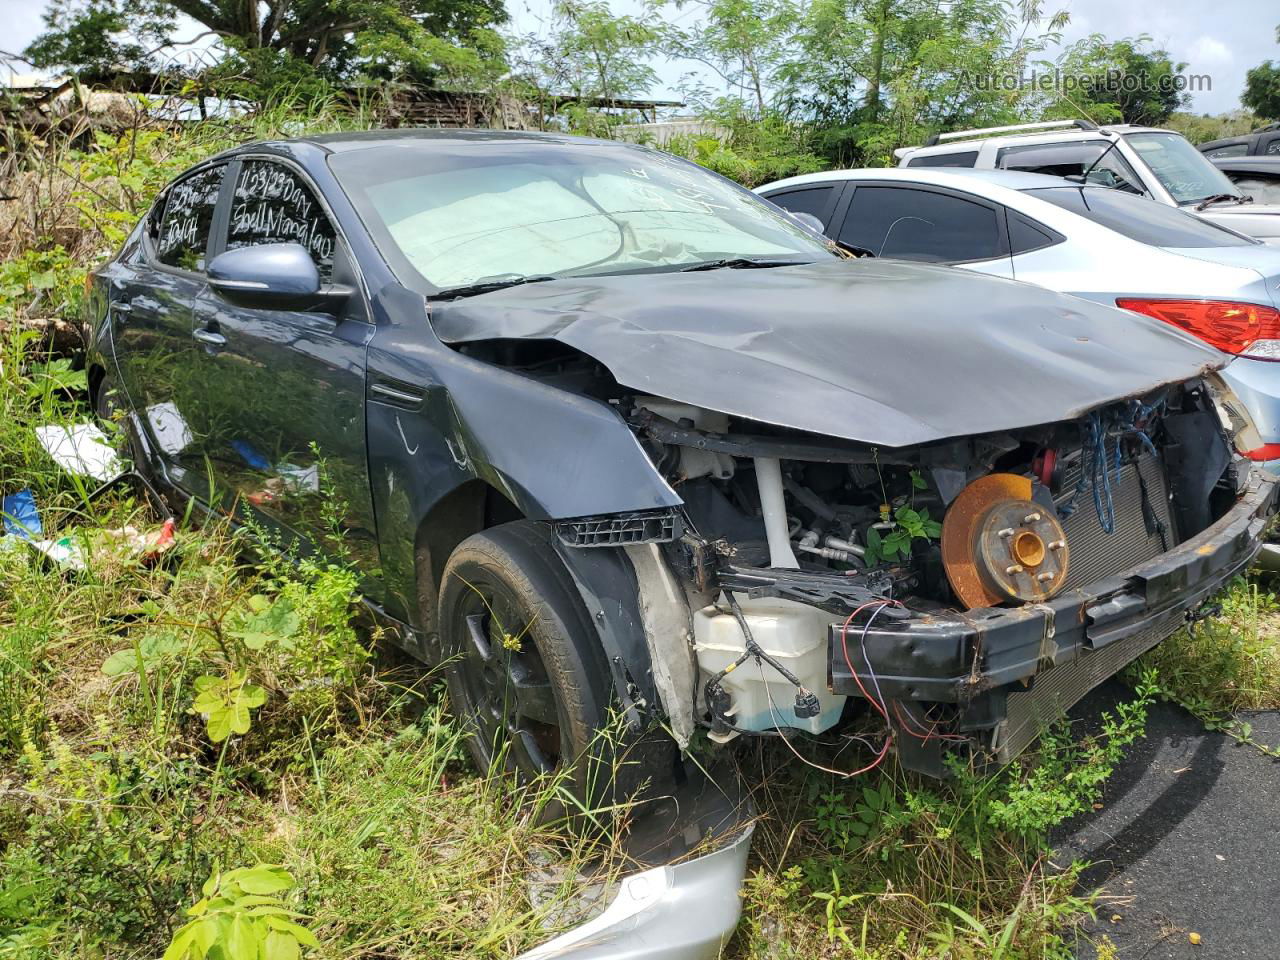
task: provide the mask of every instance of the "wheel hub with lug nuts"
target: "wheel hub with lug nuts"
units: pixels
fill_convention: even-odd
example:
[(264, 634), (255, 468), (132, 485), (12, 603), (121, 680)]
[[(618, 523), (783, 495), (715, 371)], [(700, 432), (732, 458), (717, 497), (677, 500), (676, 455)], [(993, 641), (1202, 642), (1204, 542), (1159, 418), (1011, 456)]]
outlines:
[(1063, 529), (1050, 507), (1032, 500), (1033, 486), (1029, 477), (998, 473), (982, 477), (967, 486), (952, 502), (944, 519), (941, 545), (944, 567), (956, 598), (968, 609), (1009, 602), (1032, 603), (1045, 601), (1063, 588), (1068, 574), (1069, 550)]
[(1005, 500), (990, 506), (978, 533), (976, 564), (980, 576), (987, 586), (1007, 600), (1038, 602), (1048, 598), (1060, 589), (1066, 577), (1068, 556), (1064, 531), (1056, 519), (1041, 505), (1029, 500)]

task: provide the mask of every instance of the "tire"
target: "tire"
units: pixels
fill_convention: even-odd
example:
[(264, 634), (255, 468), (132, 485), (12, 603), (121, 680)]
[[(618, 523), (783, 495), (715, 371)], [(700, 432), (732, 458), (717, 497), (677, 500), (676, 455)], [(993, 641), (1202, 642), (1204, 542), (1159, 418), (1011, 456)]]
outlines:
[(525, 783), (539, 776), (568, 771), (569, 786), (582, 803), (593, 803), (613, 778), (604, 765), (611, 752), (607, 736), (599, 735), (608, 723), (613, 690), (607, 663), (594, 627), (566, 569), (553, 550), (545, 526), (518, 520), (466, 538), (451, 554), (442, 576), (438, 622), (450, 700), (455, 715), (468, 727), (468, 748), (481, 772), (492, 770), (498, 761)]

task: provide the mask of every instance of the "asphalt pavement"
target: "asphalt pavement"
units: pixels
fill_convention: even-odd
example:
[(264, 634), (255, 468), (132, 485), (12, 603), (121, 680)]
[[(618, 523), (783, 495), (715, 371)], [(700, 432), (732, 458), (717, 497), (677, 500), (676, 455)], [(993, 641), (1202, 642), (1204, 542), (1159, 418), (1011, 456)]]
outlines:
[[(1059, 863), (1082, 860), (1092, 863), (1080, 881), (1082, 890), (1104, 889), (1096, 920), (1086, 923), (1076, 949), (1081, 960), (1092, 960), (1104, 935), (1116, 946), (1119, 960), (1186, 960), (1192, 958), (1243, 960), (1280, 960), (1280, 763), (1222, 734), (1208, 732), (1194, 717), (1175, 705), (1159, 703), (1149, 711), (1146, 737), (1133, 745), (1106, 785), (1101, 808), (1065, 823), (1053, 837)], [(1101, 711), (1133, 696), (1129, 689), (1114, 680), (1100, 687), (1071, 712), (1083, 726), (1089, 727)], [(1274, 746), (1280, 744), (1280, 711), (1248, 715), (1256, 739)]]

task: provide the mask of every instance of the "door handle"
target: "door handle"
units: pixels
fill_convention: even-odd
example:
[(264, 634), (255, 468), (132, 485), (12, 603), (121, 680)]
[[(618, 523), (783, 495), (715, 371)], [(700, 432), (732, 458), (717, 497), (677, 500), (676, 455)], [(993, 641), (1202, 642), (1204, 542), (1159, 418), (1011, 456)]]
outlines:
[(210, 347), (223, 347), (226, 343), (226, 338), (222, 335), (214, 331), (204, 328), (198, 328), (193, 331), (193, 338), (198, 341)]

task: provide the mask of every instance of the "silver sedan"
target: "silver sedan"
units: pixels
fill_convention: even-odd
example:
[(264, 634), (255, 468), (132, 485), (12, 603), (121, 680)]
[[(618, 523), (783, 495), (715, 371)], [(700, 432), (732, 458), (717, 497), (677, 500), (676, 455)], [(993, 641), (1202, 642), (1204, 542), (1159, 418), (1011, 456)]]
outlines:
[(1249, 456), (1276, 469), (1280, 464), (1280, 250), (1177, 209), (1119, 190), (1036, 174), (954, 169), (895, 168), (832, 171), (781, 180), (755, 190), (850, 249), (880, 257), (941, 263), (1026, 282), (1142, 313), (1174, 325), (1234, 357), (1223, 373), (1254, 419), (1261, 441)]

